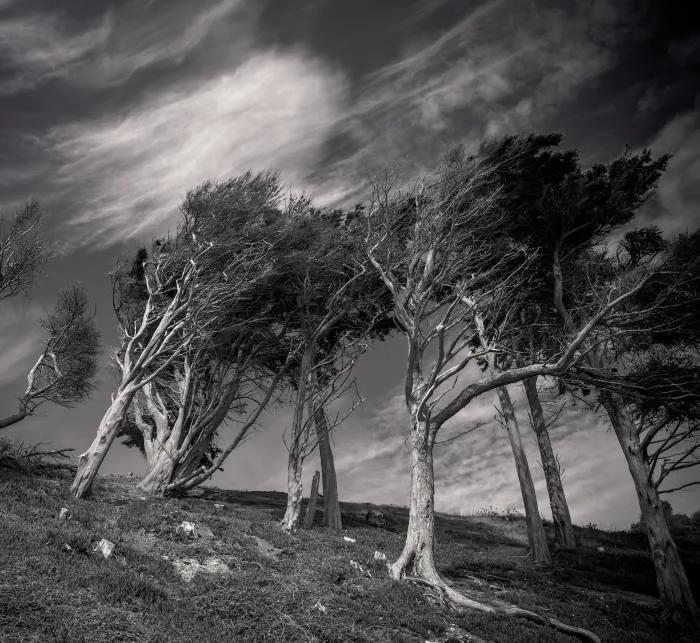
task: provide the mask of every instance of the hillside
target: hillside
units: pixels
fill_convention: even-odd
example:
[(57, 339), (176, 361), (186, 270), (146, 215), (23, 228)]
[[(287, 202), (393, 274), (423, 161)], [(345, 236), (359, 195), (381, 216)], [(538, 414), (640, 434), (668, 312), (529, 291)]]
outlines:
[[(69, 481), (0, 472), (0, 642), (23, 641), (409, 641), (510, 641), (539, 642), (576, 640), (529, 622), (471, 613), (461, 616), (445, 612), (414, 586), (387, 580), (384, 562), (373, 559), (376, 551), (394, 559), (402, 547), (408, 510), (398, 507), (375, 507), (387, 516), (384, 529), (364, 524), (369, 504), (342, 503), (345, 535), (356, 542), (328, 535), (321, 527), (287, 536), (277, 525), (284, 512), (285, 494), (201, 489), (188, 498), (160, 500), (139, 494), (129, 478), (101, 478), (91, 501), (74, 501), (68, 493)], [(485, 513), (472, 517), (437, 516), (438, 567), (454, 585), (480, 592), (485, 599), (501, 599), (588, 628), (609, 642), (693, 641), (691, 633), (673, 622), (662, 623), (663, 611), (654, 596), (656, 582), (643, 535), (579, 528), (578, 535), (583, 544), (579, 552), (556, 552), (552, 568), (535, 567), (525, 560), (526, 536), (522, 518)], [(700, 592), (700, 535), (689, 531), (676, 537), (697, 596)], [(116, 544), (109, 559), (94, 548), (102, 538)], [(177, 528), (185, 521), (195, 524), (196, 535)], [(68, 517), (58, 516), (67, 507)]]

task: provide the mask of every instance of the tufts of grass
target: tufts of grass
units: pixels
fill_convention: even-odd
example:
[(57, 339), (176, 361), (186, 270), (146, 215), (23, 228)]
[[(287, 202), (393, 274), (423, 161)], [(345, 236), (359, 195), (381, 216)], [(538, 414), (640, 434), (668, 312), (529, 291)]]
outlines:
[[(405, 507), (376, 507), (387, 516), (386, 528), (368, 527), (363, 519), (370, 505), (349, 502), (342, 505), (345, 533), (357, 541), (351, 544), (319, 527), (287, 535), (277, 525), (284, 508), (284, 494), (200, 489), (195, 497), (162, 499), (141, 496), (129, 479), (102, 478), (93, 499), (81, 502), (71, 499), (67, 481), (14, 475), (0, 478), (0, 640), (5, 641), (304, 641), (448, 641), (446, 633), (453, 625), (490, 641), (563, 642), (574, 639), (526, 621), (476, 613), (454, 614), (434, 604), (417, 587), (389, 580), (385, 562), (373, 559), (377, 549), (391, 560), (400, 554), (408, 516)], [(632, 536), (587, 529), (578, 534), (591, 543), (574, 552), (556, 552), (554, 566), (544, 568), (526, 562), (522, 518), (485, 514), (472, 517), (437, 516), (437, 552), (439, 569), (456, 587), (474, 592), (487, 601), (504, 600), (587, 627), (607, 641), (640, 642), (693, 640), (680, 627), (659, 624), (660, 608), (654, 597), (653, 569), (646, 552)], [(227, 574), (198, 573), (188, 584), (176, 572), (173, 560), (189, 558), (202, 563), (213, 556), (228, 566)], [(207, 537), (188, 539), (175, 530), (184, 519), (199, 525)], [(92, 549), (102, 537), (116, 543), (114, 555), (108, 559)], [(689, 533), (681, 553), (696, 571), (696, 554), (690, 551), (694, 536)], [(62, 521), (57, 514), (65, 506), (72, 517)]]

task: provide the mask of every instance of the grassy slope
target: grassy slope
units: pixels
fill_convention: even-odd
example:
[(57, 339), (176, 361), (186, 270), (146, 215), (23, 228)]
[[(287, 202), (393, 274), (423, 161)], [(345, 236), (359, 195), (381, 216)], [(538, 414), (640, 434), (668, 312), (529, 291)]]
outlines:
[[(388, 580), (382, 563), (371, 561), (375, 549), (385, 552), (390, 560), (400, 552), (408, 512), (404, 508), (380, 507), (389, 517), (391, 530), (365, 526), (363, 518), (369, 505), (343, 503), (346, 534), (358, 542), (348, 543), (317, 528), (288, 536), (276, 526), (283, 513), (285, 497), (280, 493), (201, 490), (198, 497), (165, 500), (139, 497), (128, 479), (102, 478), (93, 500), (78, 502), (69, 497), (67, 481), (0, 473), (0, 641), (400, 641), (451, 640), (444, 634), (452, 624), (491, 641), (574, 641), (568, 637), (525, 621), (474, 614), (459, 617), (431, 604), (418, 588)], [(618, 643), (692, 640), (674, 624), (660, 625), (661, 609), (654, 598), (654, 579), (643, 536), (580, 529), (585, 545), (579, 553), (558, 552), (552, 569), (533, 566), (522, 559), (526, 549), (523, 520), (492, 516), (463, 517), (438, 516), (438, 566), (448, 579), (487, 598), (505, 600), (593, 630), (605, 640)], [(230, 575), (201, 574), (187, 584), (174, 572), (173, 558), (194, 558), (200, 562), (215, 555), (231, 567)], [(687, 534), (678, 541), (697, 592), (700, 579), (699, 536)], [(207, 527), (213, 535), (190, 541), (174, 530), (185, 519)], [(101, 537), (116, 543), (115, 554), (107, 560), (91, 549)], [(373, 577), (363, 576), (349, 565), (351, 559), (367, 565)], [(61, 507), (67, 507), (73, 516), (67, 520), (57, 518)], [(326, 612), (313, 607), (319, 600)]]

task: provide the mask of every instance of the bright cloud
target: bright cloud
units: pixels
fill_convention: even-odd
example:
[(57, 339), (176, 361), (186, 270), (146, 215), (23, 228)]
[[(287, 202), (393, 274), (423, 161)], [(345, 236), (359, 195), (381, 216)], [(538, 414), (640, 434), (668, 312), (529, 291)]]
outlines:
[(48, 136), (50, 150), (64, 161), (58, 179), (66, 191), (78, 191), (82, 211), (71, 222), (101, 243), (127, 238), (163, 223), (172, 215), (187, 190), (206, 180), (234, 175), (249, 169), (278, 168), (285, 180), (298, 185), (317, 159), (321, 145), (337, 120), (346, 91), (344, 76), (324, 63), (300, 51), (267, 51), (251, 56), (234, 71), (223, 73), (200, 84), (183, 87), (148, 99), (125, 115), (110, 117), (99, 122), (55, 128)]

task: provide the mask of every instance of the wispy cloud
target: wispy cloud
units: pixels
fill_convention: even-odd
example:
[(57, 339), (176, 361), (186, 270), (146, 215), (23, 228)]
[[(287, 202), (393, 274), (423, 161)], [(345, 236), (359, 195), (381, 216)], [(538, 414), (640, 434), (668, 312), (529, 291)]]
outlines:
[(267, 51), (252, 55), (236, 69), (199, 83), (175, 89), (147, 99), (124, 115), (110, 117), (95, 123), (79, 123), (53, 129), (48, 135), (49, 149), (63, 161), (58, 181), (81, 204), (81, 213), (71, 220), (90, 239), (105, 243), (130, 237), (165, 222), (173, 213), (187, 190), (208, 179), (236, 174), (249, 169), (276, 168), (292, 184), (298, 183), (317, 160), (320, 147), (341, 111), (346, 89), (344, 76), (318, 59), (299, 51)]
[(673, 155), (668, 168), (659, 184), (653, 207), (646, 209), (645, 214), (654, 223), (660, 226), (669, 233), (680, 233), (697, 228), (700, 223), (700, 212), (697, 206), (700, 196), (700, 186), (697, 179), (700, 174), (700, 109), (695, 109), (674, 118), (662, 128), (650, 145), (655, 154), (669, 153)]
[(461, 141), (470, 146), (486, 135), (494, 135), (518, 129), (530, 129), (551, 118), (565, 104), (575, 98), (578, 90), (608, 68), (614, 62), (611, 52), (591, 38), (591, 19), (579, 2), (562, 9), (536, 2), (520, 3), (516, 6), (498, 1), (482, 4), (441, 35), (429, 40), (414, 39), (401, 58), (374, 73), (359, 90), (355, 102), (338, 128), (338, 132), (354, 142), (355, 151), (318, 170), (317, 182), (335, 194), (343, 194), (345, 188), (388, 165), (402, 164), (405, 171), (413, 176), (424, 171), (447, 146)]
[[(178, 63), (199, 44), (217, 24), (240, 8), (243, 0), (221, 0), (203, 7), (193, 18), (191, 13), (152, 6), (159, 3), (130, 2), (117, 11), (109, 10), (93, 25), (80, 29), (64, 20), (59, 14), (43, 13), (26, 14), (0, 21), (0, 56), (4, 57), (15, 71), (14, 76), (3, 84), (0, 93), (11, 94), (34, 87), (53, 78), (63, 78), (80, 85), (103, 87), (122, 83), (139, 70), (161, 62)], [(158, 20), (148, 12), (159, 9)]]

